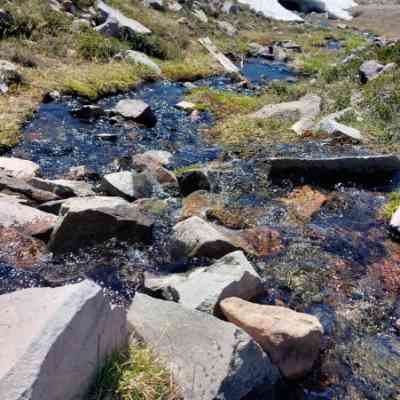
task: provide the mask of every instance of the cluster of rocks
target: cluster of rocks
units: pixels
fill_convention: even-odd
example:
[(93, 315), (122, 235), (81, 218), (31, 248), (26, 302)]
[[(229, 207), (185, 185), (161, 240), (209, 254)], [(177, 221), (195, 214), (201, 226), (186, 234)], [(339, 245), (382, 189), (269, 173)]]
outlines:
[[(323, 330), (318, 318), (281, 307), (260, 305), (248, 301), (262, 292), (263, 285), (260, 277), (241, 252), (235, 252), (224, 257), (209, 267), (200, 268), (185, 276), (172, 276), (161, 282), (149, 282), (148, 294), (137, 293), (128, 308), (111, 306), (105, 298), (100, 287), (89, 281), (54, 289), (46, 288), (28, 289), (0, 296), (0, 305), (3, 311), (0, 318), (0, 391), (8, 399), (17, 399), (27, 392), (32, 400), (41, 399), (44, 393), (52, 398), (75, 399), (85, 397), (99, 369), (112, 352), (124, 350), (131, 340), (134, 344), (139, 339), (152, 348), (170, 370), (185, 399), (203, 399), (226, 398), (239, 400), (259, 386), (271, 391), (282, 376), (292, 380), (301, 377), (310, 370), (318, 356)], [(174, 294), (172, 301), (154, 298), (160, 294), (163, 287), (162, 295)]]
[[(201, 257), (216, 261), (182, 274), (178, 273), (163, 277), (147, 275), (141, 288), (127, 308), (110, 306), (99, 286), (87, 281), (54, 289), (44, 288), (28, 289), (1, 296), (0, 339), (0, 392), (8, 399), (17, 399), (28, 392), (31, 400), (40, 399), (44, 392), (52, 398), (76, 399), (84, 397), (98, 369), (112, 352), (126, 348), (130, 341), (139, 338), (148, 345), (166, 362), (185, 398), (196, 399), (226, 398), (239, 400), (259, 386), (272, 390), (281, 377), (296, 379), (310, 371), (319, 353), (323, 329), (317, 318), (280, 307), (260, 305), (254, 302), (264, 291), (264, 282), (244, 254), (253, 253), (247, 240), (251, 232), (223, 228), (194, 215), (176, 224), (170, 236), (172, 255), (183, 260)], [(177, 179), (167, 167), (173, 155), (163, 151), (149, 151), (132, 157), (132, 170), (104, 175), (97, 186), (89, 178), (94, 173), (82, 167), (73, 168), (67, 176), (60, 179), (48, 180), (40, 177), (40, 167), (31, 161), (5, 157), (0, 157), (0, 243), (7, 243), (7, 252), (0, 252), (1, 261), (10, 263), (18, 268), (29, 268), (55, 253), (75, 250), (90, 241), (101, 241), (112, 236), (147, 243), (151, 243), (154, 218), (141, 207), (141, 200), (155, 197), (167, 185), (174, 185), (188, 198), (211, 189), (211, 184), (206, 173), (200, 170), (184, 173)], [(265, 249), (273, 251), (280, 241), (273, 233), (259, 230), (256, 234), (258, 242), (265, 240)]]

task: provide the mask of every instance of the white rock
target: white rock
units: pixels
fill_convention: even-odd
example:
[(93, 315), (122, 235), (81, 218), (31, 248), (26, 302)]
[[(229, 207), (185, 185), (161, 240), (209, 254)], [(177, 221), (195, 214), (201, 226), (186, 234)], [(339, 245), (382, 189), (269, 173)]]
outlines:
[(176, 104), (176, 108), (185, 111), (190, 112), (196, 109), (196, 105), (193, 103), (186, 101), (182, 101)]
[(199, 41), (209, 52), (223, 67), (228, 73), (232, 73), (236, 74), (240, 72), (239, 68), (221, 52), (217, 49), (217, 48), (208, 37), (203, 37), (205, 38), (200, 38)]
[(31, 161), (17, 158), (9, 157), (0, 157), (0, 171), (5, 172), (15, 178), (24, 180), (28, 180), (40, 174), (40, 169), (39, 165)]
[(88, 280), (75, 285), (69, 285), (59, 288), (39, 288), (23, 290), (0, 296), (0, 382), (1, 400), (19, 400), (23, 399), (36, 400), (74, 400), (84, 398), (96, 374), (112, 351), (120, 349), (127, 341), (126, 313), (119, 309), (112, 308), (106, 300), (100, 287)]
[(149, 105), (144, 102), (144, 101), (136, 99), (126, 99), (118, 102), (116, 106), (112, 110), (115, 115), (120, 115), (126, 119), (130, 119), (137, 123), (150, 127), (155, 126), (157, 122), (156, 118)]
[(143, 65), (151, 69), (158, 74), (161, 74), (161, 68), (144, 53), (132, 50), (126, 50), (126, 51), (117, 55), (116, 58), (120, 58), (124, 59), (130, 63)]

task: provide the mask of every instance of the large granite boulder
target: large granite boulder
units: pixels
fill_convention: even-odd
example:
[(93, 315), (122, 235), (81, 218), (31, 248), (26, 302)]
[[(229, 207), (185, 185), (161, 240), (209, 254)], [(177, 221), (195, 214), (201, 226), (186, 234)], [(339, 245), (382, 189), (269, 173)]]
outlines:
[(70, 199), (71, 201), (64, 202), (61, 207), (59, 218), (50, 239), (49, 246), (52, 251), (59, 253), (69, 251), (73, 251), (93, 241), (97, 242), (102, 241), (114, 236), (123, 239), (134, 241), (149, 242), (152, 237), (153, 220), (148, 216), (143, 214), (135, 205), (125, 204), (118, 202), (123, 199), (104, 198), (95, 196), (94, 197)]
[(55, 288), (39, 288), (23, 290), (0, 296), (0, 307), (2, 311), (0, 315), (0, 391), (2, 400), (19, 400), (23, 399), (36, 400), (73, 400), (86, 398), (87, 392), (96, 375), (109, 355), (126, 344), (127, 336), (126, 313), (121, 309), (111, 307), (105, 298), (100, 287), (88, 280), (78, 284)]
[(188, 274), (177, 274), (171, 275), (165, 278), (150, 280), (146, 282), (146, 286), (157, 290), (161, 288), (171, 288), (178, 294), (180, 303), (186, 307), (220, 315), (219, 308), (219, 302), (228, 297), (237, 297), (249, 300), (255, 298), (263, 292), (263, 284), (261, 278), (240, 250), (227, 255), (208, 267), (197, 268)]
[(0, 172), (6, 173), (8, 175), (14, 178), (25, 180), (28, 180), (40, 174), (40, 169), (39, 165), (31, 161), (12, 157), (0, 157)]
[(228, 320), (244, 330), (259, 343), (269, 355), (274, 364), (278, 366), (285, 377), (290, 378), (298, 378), (310, 371), (319, 353), (322, 336), (324, 332), (321, 324), (315, 316), (296, 312), (287, 308), (277, 306), (261, 305), (248, 302), (239, 298), (234, 297), (223, 300), (220, 304), (221, 309)]
[(206, 313), (188, 309), (176, 303), (154, 299), (143, 294), (137, 293), (128, 311), (128, 326), (131, 331), (142, 339), (166, 362), (183, 394), (184, 399), (197, 400), (208, 400), (219, 399), (240, 400), (253, 389), (262, 384), (270, 387), (279, 379), (279, 373), (271, 364), (268, 357), (254, 341), (243, 331)]
[(31, 236), (45, 236), (51, 232), (51, 230), (55, 227), (57, 220), (56, 216), (16, 202), (11, 202), (0, 198), (0, 228), (14, 228), (26, 235)]

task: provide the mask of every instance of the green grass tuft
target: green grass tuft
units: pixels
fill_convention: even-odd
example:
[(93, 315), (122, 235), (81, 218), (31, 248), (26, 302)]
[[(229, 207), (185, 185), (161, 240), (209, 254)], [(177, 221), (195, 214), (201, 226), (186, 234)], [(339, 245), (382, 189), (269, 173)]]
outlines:
[(162, 364), (162, 363), (147, 346), (139, 344), (130, 348), (128, 352), (114, 354), (106, 363), (104, 367), (99, 374), (89, 396), (89, 400), (176, 400), (180, 399), (176, 386), (173, 382), (171, 374)]

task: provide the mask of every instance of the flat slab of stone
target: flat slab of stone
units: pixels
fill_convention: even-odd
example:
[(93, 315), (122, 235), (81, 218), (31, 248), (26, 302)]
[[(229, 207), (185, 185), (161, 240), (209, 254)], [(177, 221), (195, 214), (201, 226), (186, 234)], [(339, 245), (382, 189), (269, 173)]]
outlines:
[(23, 290), (0, 296), (0, 382), (0, 391), (2, 400), (20, 400), (24, 398), (31, 400), (75, 400), (84, 398), (97, 372), (111, 352), (124, 346), (127, 340), (126, 314), (120, 309), (113, 309), (106, 300), (100, 287), (88, 280), (75, 285), (69, 285), (59, 288), (37, 288)]
[(76, 181), (64, 179), (52, 180), (48, 180), (37, 178), (33, 178), (28, 182), (33, 186), (39, 189), (51, 192), (62, 198), (72, 197), (77, 196), (77, 197), (94, 196), (93, 186), (89, 183), (82, 181)]
[(31, 199), (39, 203), (57, 200), (60, 198), (56, 194), (37, 188), (29, 184), (24, 180), (18, 179), (8, 175), (3, 172), (0, 172), (0, 190), (6, 190), (29, 197)]
[(396, 155), (386, 155), (344, 156), (318, 156), (306, 158), (307, 157), (268, 157), (264, 159), (265, 163), (271, 166), (271, 176), (277, 175), (282, 176), (286, 174), (319, 178), (334, 178), (338, 180), (342, 178), (360, 177), (371, 178), (375, 176), (390, 174), (400, 170), (400, 158)]
[(298, 378), (310, 371), (319, 353), (322, 337), (324, 330), (318, 319), (314, 316), (296, 312), (290, 309), (282, 307), (256, 304), (238, 298), (232, 297), (223, 300), (220, 305), (221, 309), (228, 320), (244, 330), (257, 341), (270, 356), (274, 364), (278, 366), (285, 377), (290, 378)]
[(238, 297), (249, 300), (255, 298), (263, 292), (263, 284), (261, 278), (241, 251), (236, 251), (225, 256), (210, 266), (202, 268), (197, 268), (188, 274), (176, 274), (164, 278), (147, 281), (145, 285), (156, 288), (161, 287), (170, 287), (178, 293), (179, 297), (179, 303), (188, 308), (206, 312), (219, 314), (219, 302), (225, 298), (230, 297)]
[(55, 227), (57, 220), (56, 216), (16, 202), (8, 202), (10, 201), (0, 199), (0, 227), (7, 228), (14, 228), (23, 233), (30, 236), (43, 235), (47, 234)]
[(279, 376), (276, 369), (271, 364), (268, 357), (252, 339), (241, 330), (206, 313), (188, 309), (176, 303), (159, 300), (137, 293), (128, 311), (128, 325), (130, 330), (145, 341), (165, 362), (167, 367), (172, 371), (175, 381), (181, 389), (185, 399), (196, 400), (208, 400), (219, 399), (240, 400), (253, 389), (262, 383), (271, 386), (276, 382)]
[(200, 44), (202, 44), (207, 50), (222, 66), (226, 72), (231, 73), (238, 74), (240, 71), (238, 67), (221, 52), (217, 49), (217, 48), (212, 42), (210, 38), (206, 37), (199, 39)]
[(8, 175), (18, 179), (28, 180), (36, 176), (40, 173), (40, 169), (39, 165), (31, 161), (17, 158), (9, 157), (0, 157), (0, 172), (4, 172)]

